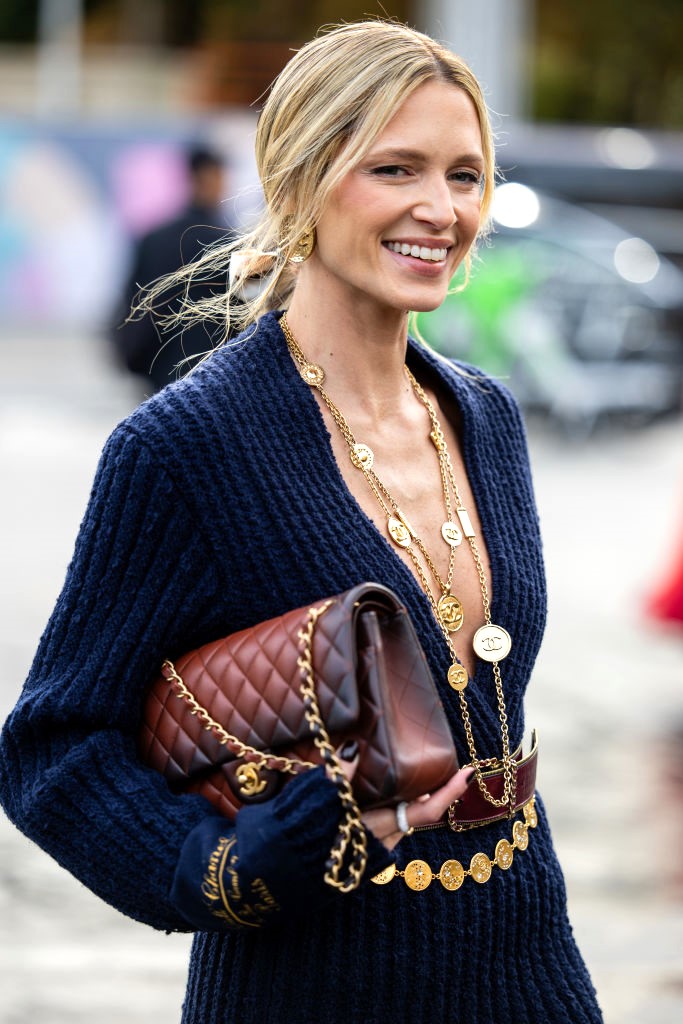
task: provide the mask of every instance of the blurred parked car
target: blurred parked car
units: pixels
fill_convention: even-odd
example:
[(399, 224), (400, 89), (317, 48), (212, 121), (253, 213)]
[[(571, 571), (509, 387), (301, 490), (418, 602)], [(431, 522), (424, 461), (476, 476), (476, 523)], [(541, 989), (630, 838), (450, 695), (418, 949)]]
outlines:
[(683, 273), (673, 263), (659, 255), (650, 244), (584, 208), (544, 194), (519, 183), (506, 183), (497, 187), (493, 210), (495, 233), (481, 248), (466, 289), (452, 293), (440, 309), (420, 316), (419, 327), (426, 340), (441, 353), (475, 363), (505, 379), (524, 407), (545, 413), (565, 429), (589, 433), (600, 418), (627, 414), (644, 420), (681, 409), (683, 398)]

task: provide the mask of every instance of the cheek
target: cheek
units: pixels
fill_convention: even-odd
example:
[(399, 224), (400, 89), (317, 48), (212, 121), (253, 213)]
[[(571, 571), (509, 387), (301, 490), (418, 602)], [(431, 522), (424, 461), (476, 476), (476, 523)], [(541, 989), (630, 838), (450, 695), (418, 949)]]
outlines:
[(481, 199), (477, 194), (466, 206), (464, 210), (464, 219), (468, 229), (474, 238), (478, 230), (480, 224), (481, 212)]

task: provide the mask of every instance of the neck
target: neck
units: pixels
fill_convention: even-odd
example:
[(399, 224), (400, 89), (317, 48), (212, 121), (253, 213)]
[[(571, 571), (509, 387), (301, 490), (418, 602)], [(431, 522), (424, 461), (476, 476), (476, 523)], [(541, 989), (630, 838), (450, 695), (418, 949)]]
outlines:
[(370, 418), (383, 418), (391, 408), (395, 413), (398, 400), (411, 391), (404, 372), (407, 344), (407, 313), (393, 310), (380, 310), (375, 306), (350, 310), (348, 303), (312, 303), (304, 301), (297, 287), (287, 312), (287, 322), (307, 361), (321, 365), (326, 375), (326, 391), (342, 405), (363, 409)]

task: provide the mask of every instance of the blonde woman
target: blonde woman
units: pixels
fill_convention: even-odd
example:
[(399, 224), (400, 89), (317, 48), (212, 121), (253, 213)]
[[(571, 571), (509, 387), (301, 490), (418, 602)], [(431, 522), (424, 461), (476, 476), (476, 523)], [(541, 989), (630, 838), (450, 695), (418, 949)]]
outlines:
[[(185, 1024), (442, 1021), (464, 1024), (596, 1024), (602, 1016), (567, 920), (564, 887), (541, 800), (533, 795), (532, 759), (518, 751), (523, 731), (523, 696), (540, 643), (545, 619), (545, 588), (539, 536), (523, 430), (515, 403), (499, 383), (435, 357), (408, 337), (408, 313), (436, 308), (486, 226), (495, 172), (491, 133), (479, 85), (462, 61), (426, 36), (394, 23), (368, 22), (338, 27), (319, 36), (294, 56), (272, 89), (259, 120), (256, 152), (267, 207), (260, 225), (234, 246), (210, 254), (174, 282), (225, 272), (234, 253), (231, 293), (184, 312), (184, 319), (241, 317), (244, 335), (218, 350), (185, 379), (164, 389), (119, 426), (106, 445), (64, 588), (2, 742), (2, 800), (11, 819), (94, 891), (125, 913), (158, 929), (196, 930), (183, 1018)], [(335, 892), (322, 879), (340, 818), (336, 790), (320, 768), (300, 776), (269, 802), (243, 809), (232, 825), (199, 796), (177, 796), (135, 757), (142, 696), (163, 658), (366, 581), (376, 580), (394, 589), (408, 607), (436, 681), (464, 767), (440, 790), (407, 804), (364, 814), (369, 856), (362, 883), (352, 895)], [(267, 274), (255, 302), (235, 305), (247, 278)], [(353, 775), (357, 751), (341, 750)]]

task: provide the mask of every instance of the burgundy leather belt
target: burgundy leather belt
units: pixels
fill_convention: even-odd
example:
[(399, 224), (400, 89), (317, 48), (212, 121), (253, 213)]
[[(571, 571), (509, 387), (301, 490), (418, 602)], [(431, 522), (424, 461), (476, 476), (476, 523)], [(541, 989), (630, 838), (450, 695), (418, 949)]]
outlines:
[[(448, 827), (457, 832), (483, 826), (496, 821), (510, 818), (532, 798), (535, 793), (538, 746), (537, 734), (534, 729), (531, 740), (531, 749), (527, 755), (523, 756), (521, 745), (512, 755), (516, 780), (514, 807), (512, 812), (508, 806), (496, 807), (485, 799), (476, 781), (469, 786), (460, 801), (451, 808), (450, 818), (447, 812), (443, 820), (424, 826), (418, 826), (415, 831), (443, 827)], [(501, 799), (504, 791), (504, 772), (502, 766), (482, 771), (486, 787), (494, 798)]]

